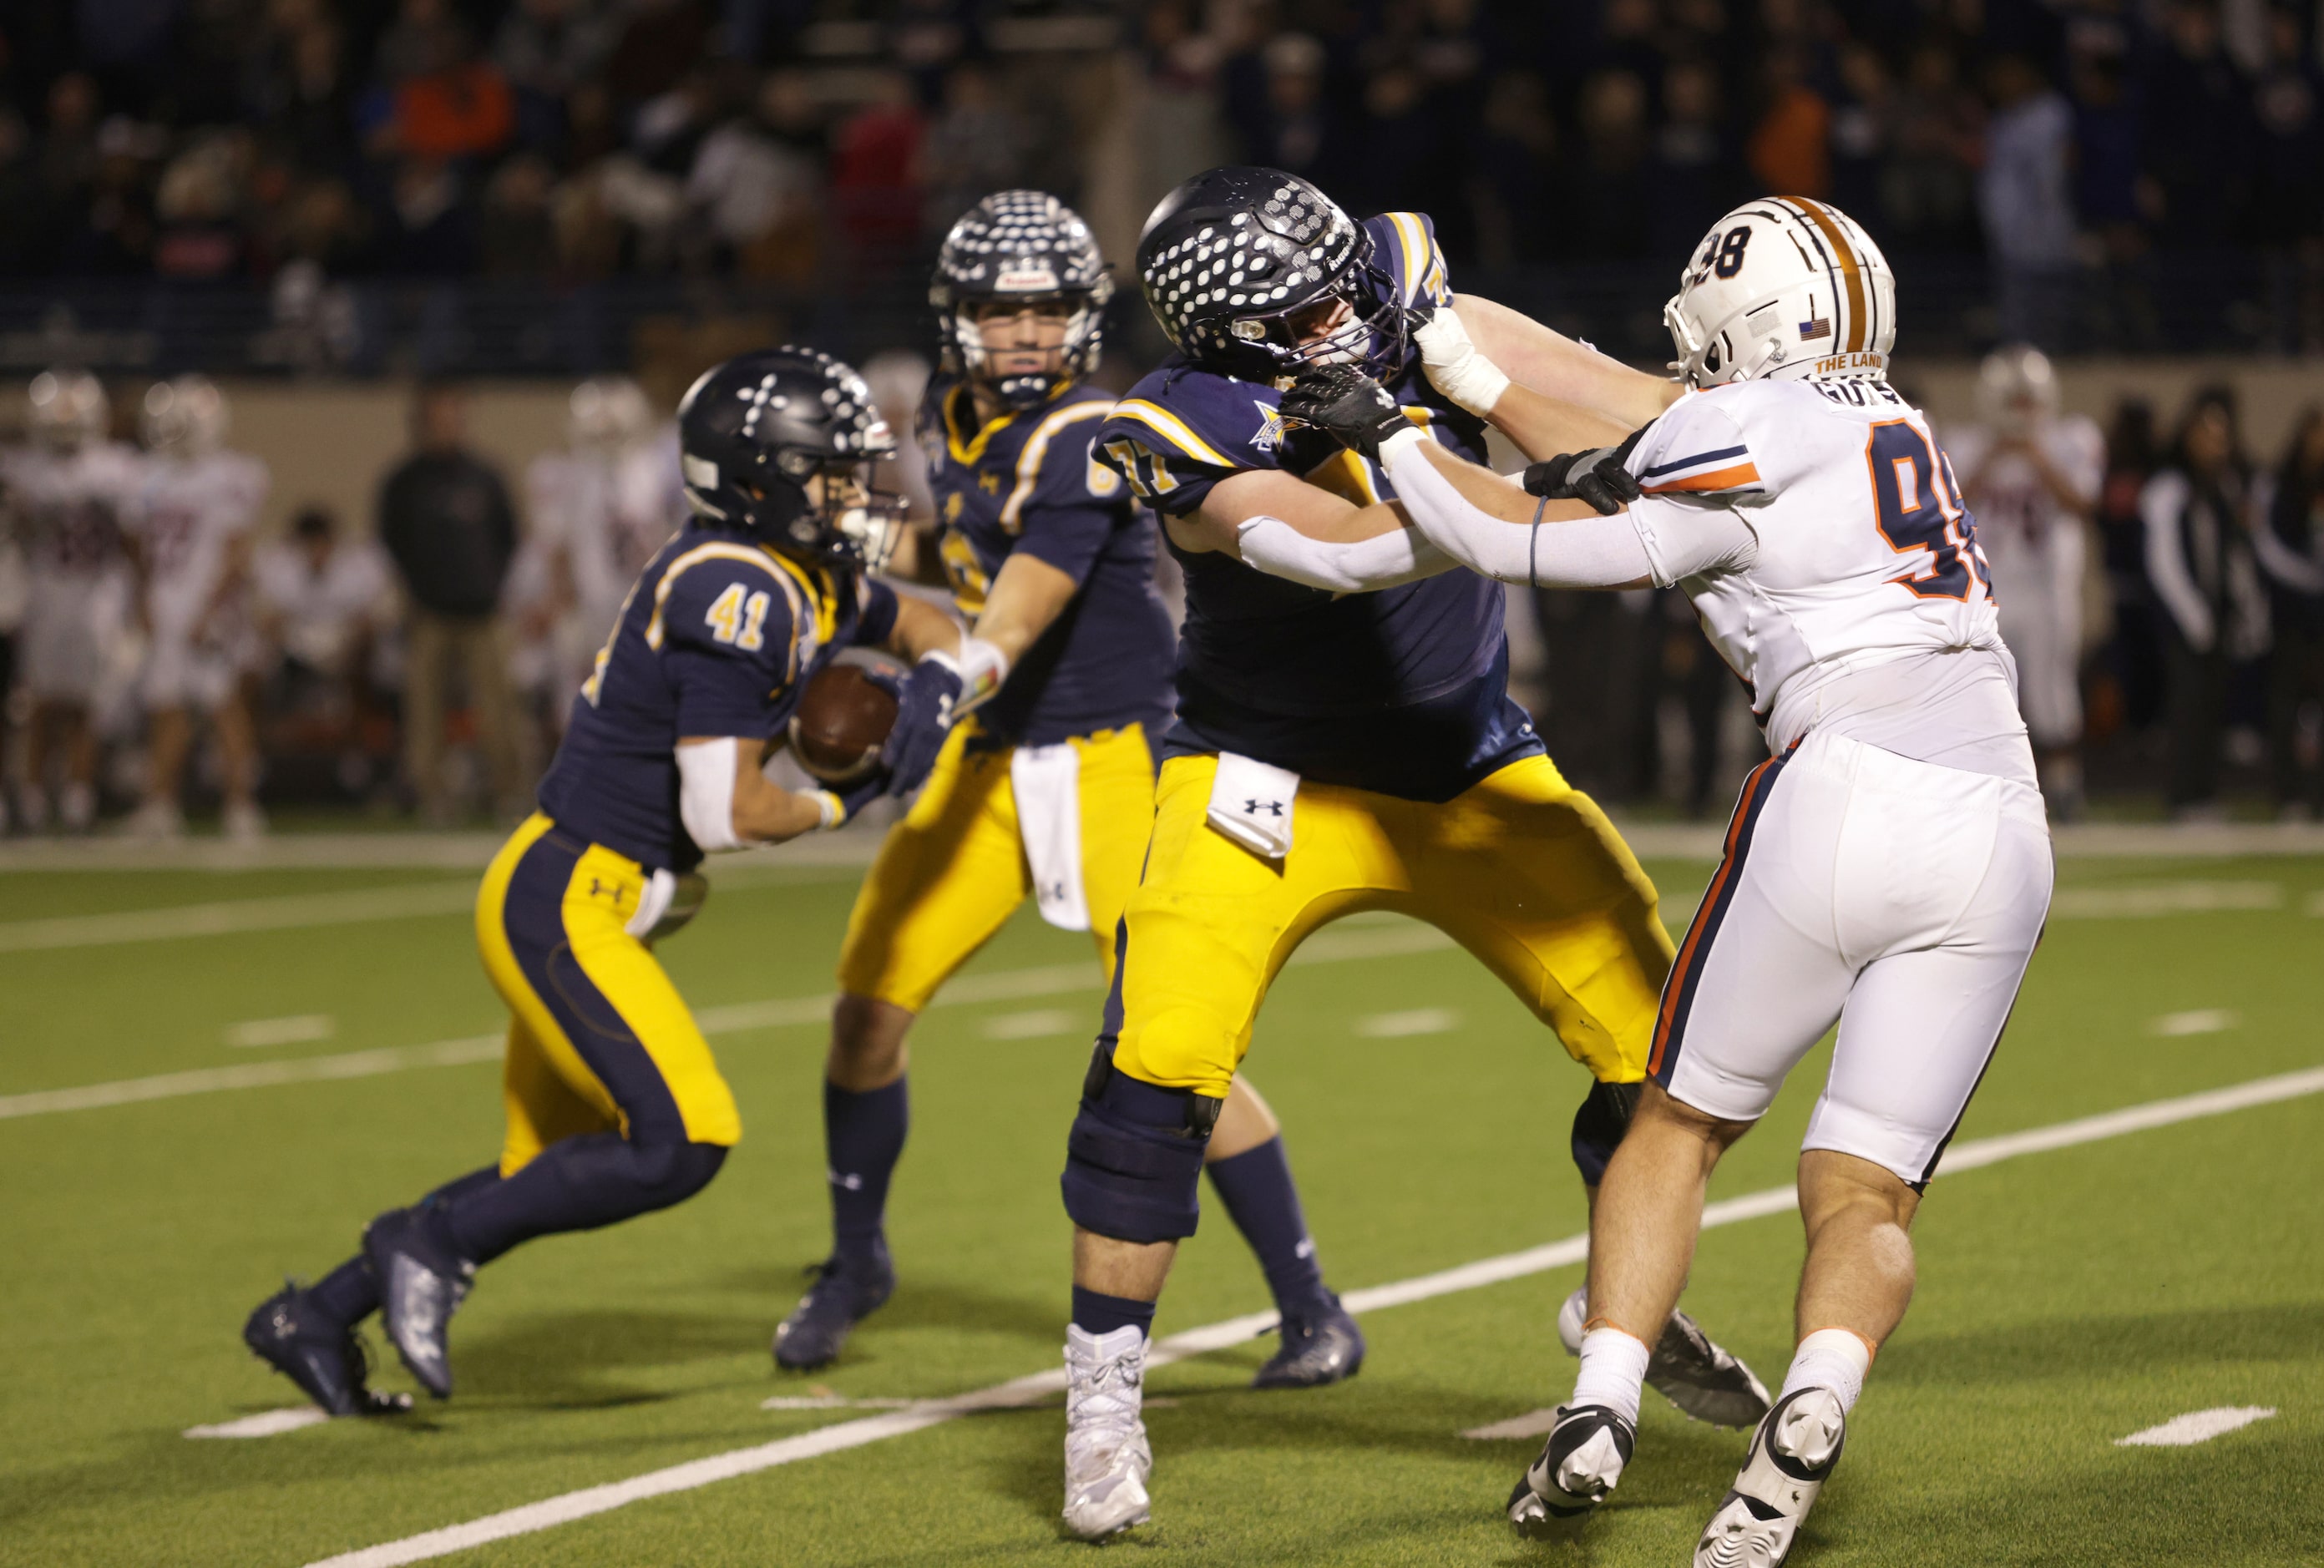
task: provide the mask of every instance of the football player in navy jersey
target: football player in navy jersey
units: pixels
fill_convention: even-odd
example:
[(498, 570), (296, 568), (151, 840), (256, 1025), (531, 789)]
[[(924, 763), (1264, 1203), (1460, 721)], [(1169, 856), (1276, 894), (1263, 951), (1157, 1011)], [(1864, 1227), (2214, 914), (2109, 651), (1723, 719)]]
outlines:
[[(1665, 407), (1676, 390), (1475, 296), (1454, 296), (1427, 217), (1401, 211), (1355, 223), (1313, 184), (1274, 170), (1225, 167), (1182, 183), (1148, 217), (1136, 259), (1146, 300), (1178, 351), (1130, 391), (1096, 433), (1102, 458), (1157, 510), (1187, 582), (1175, 724), (1164, 739), (1150, 852), (1126, 908), (1113, 987), (1071, 1135), (1063, 1189), (1075, 1231), (1065, 1512), (1069, 1529), (1093, 1539), (1147, 1519), (1151, 1455), (1138, 1407), (1146, 1336), (1178, 1241), (1194, 1230), (1197, 1174), (1273, 975), (1309, 933), (1357, 909), (1392, 909), (1434, 923), (1472, 952), (1546, 1023), (1594, 1081), (1572, 1123), (1572, 1155), (1592, 1194), (1639, 1093), (1671, 945), (1650, 881), (1599, 807), (1563, 779), (1508, 687), (1502, 590), (1397, 530), (1405, 558), (1357, 582), (1294, 581), (1254, 568), (1273, 531), (1297, 540), (1369, 539), (1396, 493), (1378, 463), (1284, 414), (1283, 393), (1311, 365), (1360, 364), (1392, 393), (1406, 419), (1464, 457), (1485, 459), (1485, 418), (1513, 379), (1572, 418), (1546, 420), (1543, 450), (1518, 427), (1507, 431), (1536, 459), (1620, 437)], [(1765, 1388), (1682, 1314), (1672, 1315), (1648, 1376), (1682, 1410), (1726, 1425), (1749, 1425), (1766, 1410)], [(1575, 1342), (1587, 1309), (1578, 1292), (1566, 1309)]]
[(868, 491), (869, 466), (895, 445), (856, 373), (822, 354), (788, 347), (731, 359), (697, 380), (679, 408), (683, 474), (693, 516), (647, 564), (585, 684), (533, 814), (501, 849), (484, 879), (475, 910), (478, 945), (488, 977), (511, 1009), (503, 1084), (508, 1129), (500, 1158), (370, 1222), (357, 1253), (309, 1288), (290, 1285), (255, 1309), (244, 1330), (248, 1346), (335, 1416), (400, 1404), (368, 1391), (355, 1324), (376, 1307), (402, 1360), (436, 1397), (451, 1390), (446, 1328), (481, 1266), (531, 1237), (598, 1227), (680, 1203), (708, 1183), (742, 1132), (734, 1102), (701, 1032), (651, 949), (699, 906), (704, 853), (835, 827), (892, 783), (883, 769), (843, 792), (786, 790), (760, 770), (809, 678), (844, 647), (869, 644), (909, 659), (958, 642), (957, 627), (936, 607), (899, 596), (866, 575), (885, 561), (902, 520)]
[[(929, 999), (1030, 895), (1050, 924), (1086, 932), (1110, 981), (1120, 909), (1138, 876), (1152, 819), (1155, 745), (1170, 715), (1174, 629), (1153, 586), (1154, 528), (1117, 473), (1092, 459), (1090, 441), (1113, 401), (1082, 380), (1097, 361), (1111, 279), (1085, 224), (1050, 195), (1014, 189), (983, 198), (952, 227), (943, 247), (931, 292), (942, 323), (944, 366), (923, 402), (918, 434), (937, 507), (941, 558), (959, 609), (975, 626), (961, 654), (937, 653), (910, 684), (949, 699), (915, 703), (891, 741), (900, 789), (934, 767), (908, 816), (890, 832), (856, 902), (844, 948), (824, 1094), (835, 1243), (815, 1284), (778, 1333), (773, 1353), (782, 1366), (807, 1369), (833, 1360), (853, 1324), (887, 1299), (895, 1279), (882, 1228), (885, 1197), (907, 1132), (906, 1032)], [(1238, 1079), (1206, 1149), (1212, 1180), (1259, 1259), (1282, 1316), (1282, 1347), (1255, 1378), (1259, 1387), (1318, 1385), (1353, 1374), (1364, 1351), (1360, 1331), (1324, 1286), (1275, 1121), (1263, 1100)]]

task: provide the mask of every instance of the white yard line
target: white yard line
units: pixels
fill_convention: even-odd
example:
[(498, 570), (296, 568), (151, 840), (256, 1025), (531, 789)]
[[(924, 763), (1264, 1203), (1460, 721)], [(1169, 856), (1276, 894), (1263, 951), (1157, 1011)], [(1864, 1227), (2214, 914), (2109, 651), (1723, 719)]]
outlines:
[(2116, 1446), (2190, 1447), (2278, 1415), (2274, 1407), (2231, 1407), (2192, 1412), (2116, 1440)]
[(2242, 1021), (2241, 1015), (2233, 1010), (2214, 1008), (2195, 1010), (2162, 1015), (2149, 1021), (2149, 1032), (2164, 1037), (2183, 1037), (2226, 1031), (2238, 1027)]
[(2149, 918), (2190, 913), (2269, 911), (2282, 908), (2285, 893), (2280, 882), (2253, 881), (2220, 881), (2190, 880), (2148, 884), (2062, 889), (2054, 893), (2050, 912), (2051, 918)]
[[(398, 1568), (510, 1537), (535, 1533), (629, 1505), (917, 1432), (973, 1413), (1035, 1405), (1065, 1388), (1065, 1371), (1056, 1367), (965, 1394), (832, 1425), (804, 1434), (727, 1452), (319, 1561), (309, 1568)], [(2315, 1068), (1957, 1146), (1944, 1158), (1943, 1176), (2030, 1153), (2074, 1146), (2245, 1108), (2324, 1093), (2324, 1068)], [(1348, 1292), (1342, 1305), (1359, 1314), (1470, 1290), (1581, 1262), (1588, 1253), (1585, 1235), (1396, 1283)], [(1275, 1326), (1272, 1312), (1249, 1314), (1165, 1337), (1149, 1347), (1148, 1368), (1240, 1342)], [(1796, 1197), (1788, 1185), (1707, 1205), (1704, 1229), (1792, 1211)]]
[(251, 1439), (270, 1436), (327, 1422), (331, 1418), (324, 1410), (311, 1405), (269, 1410), (219, 1424), (198, 1425), (187, 1429), (182, 1435), (189, 1439)]
[[(504, 1035), (496, 1032), (421, 1045), (193, 1070), (129, 1080), (0, 1096), (0, 1121), (230, 1091), (373, 1076), (421, 1068), (463, 1065), (500, 1059)], [(1096, 991), (1099, 975), (1093, 963), (1038, 966), (968, 975), (954, 981), (930, 1003), (930, 1007), (966, 1005)], [(1453, 944), (1434, 927), (1409, 924), (1325, 933), (1311, 939), (1288, 961), (1291, 967), (1439, 951)], [(835, 997), (827, 994), (701, 1009), (695, 1016), (706, 1035), (818, 1023), (829, 1017)]]

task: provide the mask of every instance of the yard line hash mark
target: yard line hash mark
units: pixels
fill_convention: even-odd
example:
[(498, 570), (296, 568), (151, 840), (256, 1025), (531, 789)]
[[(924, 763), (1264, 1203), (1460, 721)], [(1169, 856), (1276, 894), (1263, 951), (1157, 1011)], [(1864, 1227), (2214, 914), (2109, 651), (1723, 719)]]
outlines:
[(272, 1019), (247, 1020), (228, 1026), (223, 1034), (226, 1044), (238, 1048), (260, 1048), (329, 1039), (336, 1032), (335, 1019), (329, 1015), (309, 1014)]
[[(0, 1097), (0, 1121), (221, 1092), (373, 1076), (420, 1068), (471, 1065), (500, 1059), (504, 1036), (498, 1031), (405, 1047), (388, 1047), (317, 1057), (243, 1064)], [(945, 1007), (1096, 992), (1101, 980), (1093, 964), (1073, 964), (992, 972), (957, 978), (927, 1005)], [(1407, 925), (1319, 935), (1291, 957), (1287, 966), (1371, 959), (1438, 951), (1452, 946), (1452, 939), (1430, 926)], [(826, 994), (698, 1009), (696, 1021), (706, 1035), (817, 1023), (828, 1019), (835, 997)]]
[(2274, 1407), (2225, 1407), (2190, 1413), (2116, 1440), (2116, 1446), (2144, 1446), (2165, 1447), (2192, 1446), (2278, 1415)]
[(2242, 1021), (2240, 1014), (2229, 1009), (2200, 1009), (2162, 1015), (2150, 1022), (2150, 1032), (2163, 1037), (2182, 1037), (2220, 1032), (2236, 1028)]
[(1452, 1010), (1443, 1008), (1424, 1008), (1371, 1015), (1359, 1019), (1355, 1026), (1355, 1033), (1361, 1037), (1378, 1038), (1395, 1038), (1449, 1032), (1459, 1025), (1460, 1014)]
[[(308, 1568), (398, 1568), (601, 1514), (634, 1503), (908, 1434), (973, 1413), (1032, 1406), (1064, 1389), (1066, 1374), (1061, 1366), (951, 1397), (837, 1423), (807, 1434), (714, 1455), (318, 1561)], [(2024, 1155), (2095, 1142), (2134, 1132), (2324, 1093), (2324, 1066), (1957, 1145), (1945, 1155), (1939, 1179)], [(1344, 1293), (1342, 1305), (1358, 1314), (1513, 1280), (1581, 1262), (1588, 1255), (1586, 1234), (1397, 1282)], [(1170, 1335), (1150, 1345), (1146, 1363), (1149, 1369), (1240, 1342), (1277, 1325), (1276, 1314), (1262, 1311)], [(1786, 1185), (1706, 1205), (1703, 1230), (1794, 1211), (1795, 1192)]]
[(311, 1405), (274, 1409), (214, 1425), (198, 1425), (187, 1429), (182, 1434), (189, 1439), (251, 1439), (272, 1435), (329, 1421), (331, 1417), (323, 1410)]
[(1065, 1009), (1038, 1009), (996, 1015), (984, 1020), (982, 1031), (985, 1038), (998, 1040), (1045, 1038), (1073, 1033), (1088, 1028), (1090, 1020), (1081, 1012)]

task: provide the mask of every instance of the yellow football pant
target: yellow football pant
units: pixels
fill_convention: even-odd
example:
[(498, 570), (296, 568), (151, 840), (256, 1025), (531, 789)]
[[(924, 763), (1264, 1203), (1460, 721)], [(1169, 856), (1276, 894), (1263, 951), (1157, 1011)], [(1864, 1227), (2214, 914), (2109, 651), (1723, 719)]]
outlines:
[(741, 1138), (739, 1111), (706, 1040), (676, 989), (646, 945), (623, 928), (635, 913), (649, 874), (637, 862), (559, 829), (550, 818), (536, 812), (503, 844), (485, 874), (476, 906), (477, 940), (487, 975), (512, 1011), (503, 1069), (507, 1129), (500, 1170), (512, 1176), (552, 1142), (583, 1134), (619, 1130), (625, 1137), (732, 1146)]
[[(851, 914), (837, 973), (841, 991), (920, 1011), (939, 987), (1001, 927), (1033, 891), (1011, 785), (1011, 748), (969, 751), (973, 722), (955, 727), (910, 813), (889, 832)], [(1083, 878), (1094, 947), (1110, 982), (1120, 910), (1137, 880), (1152, 819), (1155, 768), (1142, 725), (1071, 740), (1079, 755), (1079, 803)]]
[(1294, 847), (1281, 862), (1261, 859), (1209, 827), (1204, 817), (1218, 762), (1210, 755), (1170, 758), (1160, 770), (1152, 845), (1143, 878), (1128, 902), (1115, 1065), (1145, 1083), (1223, 1097), (1249, 1045), (1254, 1019), (1280, 965), (1311, 932), (1356, 910), (1390, 909), (1435, 925), (1469, 950), (1556, 1032), (1567, 1052), (1605, 1083), (1630, 1083), (1644, 1077), (1660, 989), (1674, 954), (1652, 884), (1602, 812), (1543, 755), (1515, 761), (1441, 806), (1324, 784), (1303, 783), (1294, 807)]

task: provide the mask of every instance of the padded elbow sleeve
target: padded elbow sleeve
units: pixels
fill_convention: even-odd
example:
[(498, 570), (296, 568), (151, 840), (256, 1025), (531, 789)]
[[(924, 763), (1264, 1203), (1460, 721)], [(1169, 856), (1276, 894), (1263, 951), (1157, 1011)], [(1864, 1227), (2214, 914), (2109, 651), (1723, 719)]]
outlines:
[(733, 816), (739, 743), (734, 736), (677, 747), (676, 754), (680, 778), (679, 801), (681, 823), (696, 846), (706, 853), (741, 847)]
[(1066, 1213), (1084, 1230), (1120, 1241), (1141, 1244), (1185, 1239), (1194, 1234), (1199, 1216), (1199, 1186), (1205, 1149), (1223, 1101), (1186, 1090), (1158, 1087), (1131, 1077), (1111, 1065), (1110, 1038), (1096, 1047), (1069, 1139), (1062, 1185)]

